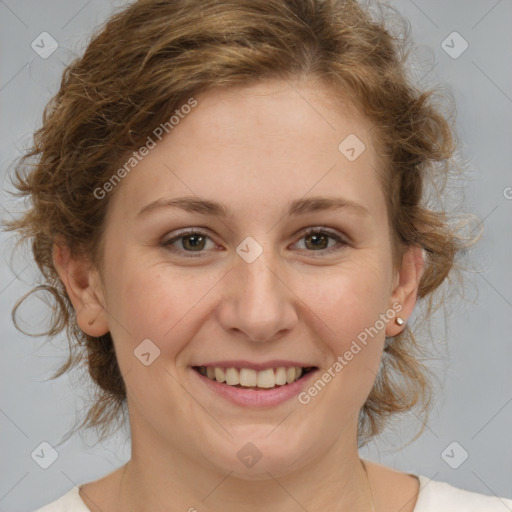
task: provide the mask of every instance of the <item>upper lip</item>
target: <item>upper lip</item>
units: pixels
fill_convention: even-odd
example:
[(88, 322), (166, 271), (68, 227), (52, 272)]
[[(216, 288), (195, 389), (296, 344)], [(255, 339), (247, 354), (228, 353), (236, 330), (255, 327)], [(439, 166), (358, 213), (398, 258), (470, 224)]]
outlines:
[(292, 367), (311, 368), (316, 366), (308, 363), (286, 360), (272, 360), (260, 363), (252, 362), (244, 360), (233, 360), (227, 361), (223, 361), (216, 361), (193, 365), (191, 366), (200, 367), (202, 366), (207, 367), (230, 368), (247, 368), (259, 371), (271, 368), (286, 367), (284, 368)]

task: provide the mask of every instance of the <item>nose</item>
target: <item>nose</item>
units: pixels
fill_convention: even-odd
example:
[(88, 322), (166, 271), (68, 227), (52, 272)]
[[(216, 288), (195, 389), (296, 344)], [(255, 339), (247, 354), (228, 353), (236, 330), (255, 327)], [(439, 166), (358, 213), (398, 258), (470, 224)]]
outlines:
[(234, 266), (227, 276), (224, 288), (222, 292), (222, 301), (219, 306), (218, 317), (222, 326), (227, 332), (243, 334), (246, 339), (255, 342), (267, 342), (283, 335), (294, 327), (298, 321), (298, 317), (294, 303), (299, 300), (287, 284), (284, 270), (273, 260), (267, 257), (265, 250), (252, 264), (245, 261), (237, 256)]

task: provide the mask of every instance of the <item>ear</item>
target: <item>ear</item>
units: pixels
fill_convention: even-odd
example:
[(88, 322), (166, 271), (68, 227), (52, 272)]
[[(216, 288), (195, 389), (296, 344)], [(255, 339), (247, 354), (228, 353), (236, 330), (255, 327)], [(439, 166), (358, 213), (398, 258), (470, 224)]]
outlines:
[[(397, 317), (401, 317), (406, 322), (412, 313), (416, 303), (419, 285), (420, 281), (425, 269), (425, 262), (422, 248), (418, 246), (412, 246), (407, 249), (402, 258), (401, 268), (397, 272), (391, 297), (389, 307), (395, 304), (394, 310), (397, 311)], [(405, 323), (400, 326), (394, 321), (388, 323), (386, 329), (386, 336), (391, 337), (395, 336), (401, 332), (405, 327)], [(396, 304), (400, 304), (401, 308), (399, 313)]]
[(99, 337), (109, 332), (108, 320), (106, 310), (106, 305), (100, 285), (99, 274), (87, 259), (77, 259), (72, 257), (70, 249), (64, 245), (53, 244), (53, 257), (54, 265), (65, 287), (76, 313), (77, 322), (81, 330), (90, 336)]

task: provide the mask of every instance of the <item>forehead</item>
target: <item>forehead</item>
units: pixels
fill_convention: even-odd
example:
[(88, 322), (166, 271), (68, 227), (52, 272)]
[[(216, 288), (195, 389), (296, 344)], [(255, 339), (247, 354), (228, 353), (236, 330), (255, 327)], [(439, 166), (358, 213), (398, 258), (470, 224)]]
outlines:
[(169, 134), (163, 137), (122, 181), (111, 200), (120, 203), (125, 215), (131, 215), (148, 203), (160, 197), (172, 197), (186, 194), (219, 198), (233, 206), (232, 210), (245, 207), (253, 201), (263, 206), (298, 198), (310, 193), (314, 195), (338, 192), (360, 199), (365, 195), (368, 202), (374, 202), (381, 193), (377, 176), (379, 162), (372, 134), (373, 127), (348, 100), (341, 99), (325, 86), (317, 82), (304, 83), (277, 81), (266, 81), (254, 85), (212, 89), (196, 96), (197, 105), (186, 115), (182, 115)]

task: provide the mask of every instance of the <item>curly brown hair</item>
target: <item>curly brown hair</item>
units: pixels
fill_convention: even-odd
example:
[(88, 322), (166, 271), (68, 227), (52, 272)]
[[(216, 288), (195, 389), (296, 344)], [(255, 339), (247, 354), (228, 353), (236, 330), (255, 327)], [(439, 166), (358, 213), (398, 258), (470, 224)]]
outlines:
[[(435, 190), (439, 197), (454, 166), (452, 158), (457, 147), (454, 125), (434, 100), (434, 90), (421, 90), (407, 74), (406, 59), (410, 51), (408, 23), (391, 7), (386, 7), (401, 24), (398, 31), (389, 28), (386, 17), (352, 0), (139, 0), (113, 15), (90, 42), (82, 57), (76, 59), (64, 70), (59, 91), (45, 108), (42, 126), (35, 132), (33, 145), (17, 164), (13, 181), (18, 196), (30, 196), (32, 206), (15, 220), (4, 222), (7, 230), (18, 231), (19, 242), (31, 240), (33, 254), (45, 282), (18, 300), (12, 313), (16, 327), (16, 310), (27, 295), (39, 290), (47, 291), (53, 299), (51, 325), (45, 335), (54, 337), (66, 328), (69, 345), (69, 358), (51, 378), (56, 378), (82, 362), (87, 364), (90, 376), (97, 386), (97, 397), (80, 426), (93, 427), (104, 437), (125, 410), (126, 392), (110, 333), (97, 338), (85, 334), (77, 325), (74, 309), (53, 263), (52, 250), (55, 242), (67, 244), (73, 256), (88, 257), (97, 269), (101, 269), (104, 220), (110, 196), (99, 201), (93, 191), (105, 185), (127, 153), (134, 150), (187, 99), (216, 86), (248, 85), (263, 79), (321, 78), (334, 94), (349, 99), (374, 126), (383, 165), (379, 172), (386, 193), (393, 244), (393, 262), (398, 265), (406, 246), (421, 245), (427, 264), (417, 294), (424, 307), (423, 318), (428, 319), (437, 304), (433, 294), (457, 269), (457, 258), (470, 243), (444, 209), (427, 205), (426, 190)], [(408, 326), (387, 343), (377, 379), (360, 413), (359, 438), (360, 447), (382, 431), (387, 418), (415, 407), (428, 416), (432, 393), (431, 380), (421, 358), (422, 349)]]

